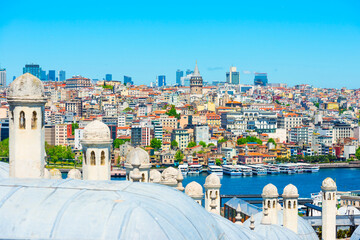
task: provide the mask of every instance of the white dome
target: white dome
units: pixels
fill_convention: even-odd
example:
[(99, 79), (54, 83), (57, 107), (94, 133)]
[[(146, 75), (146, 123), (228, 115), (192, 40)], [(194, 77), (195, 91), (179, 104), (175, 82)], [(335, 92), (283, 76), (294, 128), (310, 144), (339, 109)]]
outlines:
[(321, 188), (326, 191), (327, 190), (336, 190), (337, 188), (336, 184), (332, 178), (328, 177), (324, 180), (323, 180)]
[(86, 141), (110, 141), (110, 130), (108, 126), (102, 122), (98, 120), (95, 120), (90, 123), (84, 128), (83, 136), (83, 140)]
[(275, 185), (274, 185), (270, 183), (266, 185), (263, 189), (262, 196), (263, 198), (270, 197), (277, 197), (279, 196), (278, 191)]
[(151, 170), (150, 171), (150, 182), (155, 183), (160, 183), (161, 179), (161, 174), (158, 170), (154, 169), (153, 169)]
[(9, 176), (9, 164), (4, 162), (0, 162), (0, 179), (4, 178), (8, 178)]
[(298, 189), (292, 184), (288, 184), (284, 189), (282, 196), (285, 197), (290, 197), (297, 198), (299, 196), (298, 191)]
[(67, 177), (67, 178), (76, 179), (81, 179), (82, 174), (81, 174), (80, 170), (76, 169), (72, 169), (68, 172)]
[(52, 177), (50, 175), (50, 171), (46, 168), (44, 168), (44, 177), (45, 179), (49, 179)]
[(53, 179), (62, 179), (62, 175), (59, 169), (54, 168), (50, 170), (50, 178)]
[(360, 226), (358, 226), (353, 233), (350, 239), (351, 240), (359, 240), (360, 238)]
[(161, 177), (161, 183), (168, 184), (177, 184), (177, 182), (178, 170), (172, 167), (168, 167), (162, 172)]
[[(317, 240), (319, 239), (316, 233), (312, 227), (306, 220), (299, 216), (298, 217), (298, 231), (297, 235), (303, 240)], [(255, 221), (255, 230), (260, 224), (261, 226), (261, 221), (263, 216), (263, 212), (259, 212), (253, 216)], [(278, 211), (278, 221), (277, 225), (283, 226), (283, 211)], [(244, 222), (243, 226), (249, 227), (250, 225), (250, 219), (249, 219)]]
[(263, 237), (262, 239), (273, 240), (301, 240), (301, 238), (294, 232), (284, 227), (274, 224), (267, 225), (261, 224), (260, 224), (255, 227), (254, 232), (255, 232)]
[(128, 164), (132, 164), (135, 160), (140, 162), (140, 164), (148, 164), (150, 163), (150, 159), (149, 155), (146, 151), (139, 147), (135, 147), (137, 148), (134, 148), (128, 153), (126, 161)]
[(193, 181), (186, 185), (185, 192), (188, 196), (193, 197), (201, 197), (205, 194), (203, 194), (203, 190), (202, 186), (198, 183), (194, 181)]
[(45, 97), (43, 84), (40, 79), (29, 73), (25, 73), (14, 80), (9, 86), (8, 92), (7, 93), (7, 97), (12, 98), (12, 97), (19, 98), (31, 98), (29, 99), (43, 98)]
[(217, 176), (217, 175), (213, 173), (211, 174), (206, 177), (205, 184), (204, 183), (205, 188), (214, 187), (220, 187), (221, 185), (219, 176)]

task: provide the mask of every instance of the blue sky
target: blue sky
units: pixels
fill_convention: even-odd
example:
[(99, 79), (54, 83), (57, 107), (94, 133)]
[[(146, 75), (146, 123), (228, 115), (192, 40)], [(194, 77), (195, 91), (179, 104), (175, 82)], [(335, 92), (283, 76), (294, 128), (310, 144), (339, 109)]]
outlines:
[(351, 88), (360, 88), (360, 77), (358, 73), (360, 66), (360, 0), (326, 1), (276, 1), (155, 1), (29, 1), (10, 1), (2, 0), (0, 19), (0, 66), (7, 68), (9, 82), (15, 76), (22, 74), (22, 67), (27, 63), (38, 63), (45, 69), (66, 70), (68, 77), (77, 74), (92, 78), (102, 79), (106, 73), (112, 73), (115, 80), (122, 80), (124, 75), (132, 76), (136, 84), (148, 84), (159, 75), (165, 74), (169, 83), (175, 83), (175, 73), (177, 69), (193, 69), (196, 59), (204, 81), (225, 80), (225, 73), (231, 65), (236, 66), (240, 72), (241, 83), (253, 83), (253, 72), (268, 72), (269, 82), (280, 82), (292, 85), (305, 83), (320, 87)]

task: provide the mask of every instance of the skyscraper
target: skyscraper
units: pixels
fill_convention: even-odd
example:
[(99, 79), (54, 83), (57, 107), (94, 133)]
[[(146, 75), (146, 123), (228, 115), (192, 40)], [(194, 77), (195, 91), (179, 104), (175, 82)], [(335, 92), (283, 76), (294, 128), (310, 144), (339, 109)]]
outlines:
[(46, 71), (40, 69), (40, 80), (45, 81), (46, 81), (48, 77), (46, 73)]
[(230, 67), (230, 71), (226, 73), (226, 82), (230, 84), (239, 84), (240, 82), (240, 77), (239, 72), (235, 71), (237, 70), (236, 67)]
[(0, 85), (1, 87), (5, 87), (6, 85), (6, 69), (4, 68), (0, 68)]
[(133, 83), (132, 78), (128, 76), (124, 76), (124, 85), (129, 85), (127, 84), (133, 85)]
[(193, 73), (194, 72), (188, 69), (186, 71), (186, 76)]
[(195, 69), (193, 74), (190, 79), (190, 93), (193, 94), (202, 94), (203, 82), (203, 80), (198, 69), (197, 62), (195, 68)]
[(183, 77), (184, 73), (183, 71), (179, 70), (177, 70), (176, 73), (176, 84), (178, 85), (182, 85), (181, 81), (181, 77)]
[(166, 76), (164, 75), (159, 75), (157, 78), (157, 86), (160, 87), (166, 86)]
[(23, 69), (23, 74), (28, 73), (30, 73), (36, 77), (40, 79), (41, 77), (41, 71), (42, 71), (39, 65), (37, 64), (26, 64), (24, 68)]
[(267, 73), (255, 73), (254, 84), (254, 85), (265, 86), (269, 83), (268, 82)]
[(65, 81), (66, 79), (66, 72), (64, 70), (60, 70), (58, 74), (58, 80), (61, 81)]
[(56, 75), (55, 70), (49, 70), (48, 75), (48, 81), (55, 81), (56, 79)]
[(105, 76), (105, 80), (108, 81), (112, 81), (112, 74), (106, 74)]

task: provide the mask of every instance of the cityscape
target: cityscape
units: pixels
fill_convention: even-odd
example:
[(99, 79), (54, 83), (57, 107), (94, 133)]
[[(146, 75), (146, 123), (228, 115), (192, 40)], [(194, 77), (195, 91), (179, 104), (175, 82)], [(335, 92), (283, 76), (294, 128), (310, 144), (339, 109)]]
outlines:
[(357, 74), (360, 33), (357, 12), (360, 6), (356, 1), (343, 2), (331, 1), (325, 4), (319, 2), (285, 3), (280, 1), (238, 2), (224, 3), (182, 2), (181, 6), (173, 3), (115, 2), (94, 4), (65, 1), (59, 4), (42, 1), (35, 3), (5, 3), (0, 19), (0, 239), (142, 239), (295, 240), (332, 240), (339, 239), (360, 240), (360, 88)]

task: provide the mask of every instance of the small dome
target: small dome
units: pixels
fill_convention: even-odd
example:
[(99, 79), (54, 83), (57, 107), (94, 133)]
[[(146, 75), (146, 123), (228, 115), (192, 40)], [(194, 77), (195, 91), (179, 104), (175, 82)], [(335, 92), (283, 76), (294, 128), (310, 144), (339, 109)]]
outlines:
[(98, 140), (109, 141), (110, 139), (110, 130), (108, 126), (102, 122), (98, 120), (95, 120), (90, 123), (84, 128), (83, 136), (83, 140), (87, 141), (90, 140)]
[(202, 186), (198, 183), (194, 181), (193, 181), (186, 185), (185, 192), (188, 196), (193, 197), (201, 197), (205, 194), (203, 194), (203, 190)]
[(161, 174), (158, 170), (154, 169), (153, 169), (151, 170), (150, 171), (150, 182), (155, 183), (160, 183), (161, 179)]
[(25, 73), (14, 80), (10, 85), (7, 93), (7, 97), (32, 98), (30, 99), (39, 98), (43, 98), (45, 97), (43, 84), (40, 79), (29, 73)]
[(81, 179), (81, 174), (80, 170), (76, 169), (72, 169), (68, 172), (67, 177), (67, 178), (76, 179)]
[(213, 173), (211, 174), (206, 177), (205, 184), (204, 183), (205, 188), (212, 187), (220, 187), (221, 185), (219, 176), (217, 176), (217, 175)]
[(293, 197), (297, 198), (299, 196), (298, 191), (298, 189), (292, 184), (288, 184), (284, 189), (283, 193), (283, 197)]
[(322, 187), (321, 185), (322, 190), (336, 190), (337, 188), (336, 184), (332, 178), (328, 177), (322, 182)]
[(161, 183), (168, 184), (177, 184), (177, 180), (178, 170), (172, 167), (168, 167), (162, 172), (161, 177)]
[(53, 179), (62, 179), (62, 175), (59, 169), (53, 168), (55, 169), (51, 169), (50, 172), (50, 178)]
[(263, 198), (270, 197), (277, 197), (279, 196), (278, 191), (275, 185), (274, 185), (270, 183), (266, 185), (263, 189), (262, 196)]
[(146, 151), (139, 147), (135, 147), (137, 148), (134, 148), (128, 153), (126, 161), (128, 164), (132, 164), (135, 160), (140, 160), (140, 163), (143, 164), (148, 164), (150, 163), (150, 159), (149, 155)]

